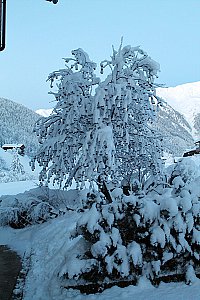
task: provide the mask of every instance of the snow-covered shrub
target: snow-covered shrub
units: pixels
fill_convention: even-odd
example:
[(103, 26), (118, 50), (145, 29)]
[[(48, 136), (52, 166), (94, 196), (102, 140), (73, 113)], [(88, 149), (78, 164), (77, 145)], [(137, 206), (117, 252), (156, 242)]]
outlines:
[(9, 171), (0, 171), (0, 182), (3, 183), (11, 182), (22, 181), (31, 180), (35, 179), (35, 176), (32, 175), (28, 173), (20, 174), (16, 174), (18, 173), (13, 174), (13, 172)]
[(74, 210), (80, 208), (85, 198), (84, 192), (81, 194), (74, 190), (66, 191), (54, 190), (50, 190), (44, 187), (40, 187), (26, 192), (22, 194), (1, 196), (0, 199), (0, 226), (8, 225), (15, 228), (22, 228), (31, 225), (39, 223), (43, 223), (49, 219), (65, 214), (69, 210)]
[[(136, 195), (132, 194), (127, 196), (119, 188), (114, 190), (111, 194), (112, 198), (112, 203), (107, 203), (101, 194), (97, 194), (89, 197), (87, 206), (78, 221), (76, 230), (71, 237), (73, 238), (83, 237), (87, 245), (87, 249), (76, 256), (77, 263), (83, 267), (74, 272), (70, 265), (65, 267), (65, 277), (74, 279), (73, 285), (91, 285), (91, 292), (94, 287), (96, 291), (106, 287), (107, 284), (117, 284), (120, 282), (126, 284), (136, 284), (141, 276), (145, 276), (150, 279), (152, 283), (157, 285), (161, 280), (168, 281), (176, 281), (184, 280), (188, 283), (193, 282), (200, 274), (200, 177), (193, 178), (194, 172), (192, 159), (184, 159), (174, 165), (171, 171), (172, 185), (167, 187), (160, 186), (144, 194)], [(180, 177), (174, 177), (175, 174)], [(177, 172), (181, 169), (181, 173)]]
[(175, 165), (171, 165), (169, 168), (169, 170), (173, 169), (171, 173), (170, 171), (169, 180), (168, 178), (169, 183), (174, 185), (174, 186), (178, 188), (179, 185), (182, 186), (186, 185), (184, 184), (189, 184), (192, 182), (200, 175), (199, 168), (192, 159), (188, 158), (183, 158), (185, 159), (179, 159), (179, 160)]

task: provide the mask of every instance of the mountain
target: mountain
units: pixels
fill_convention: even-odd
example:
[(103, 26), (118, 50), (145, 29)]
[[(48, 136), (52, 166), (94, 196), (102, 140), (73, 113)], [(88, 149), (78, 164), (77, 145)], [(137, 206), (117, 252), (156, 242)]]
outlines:
[(36, 113), (44, 117), (48, 117), (52, 112), (53, 109), (39, 109), (35, 111), (37, 112)]
[(176, 110), (180, 112), (184, 116), (191, 127), (192, 129), (192, 133), (195, 139), (200, 139), (200, 81), (196, 82), (190, 83), (188, 83), (176, 86), (176, 87), (161, 88), (157, 88), (157, 95), (164, 99), (169, 104)]
[(14, 102), (8, 99), (0, 98), (0, 121), (1, 119), (0, 126), (0, 146), (6, 143), (17, 144), (24, 144), (26, 148), (25, 149), (26, 154), (31, 155), (37, 149), (38, 145), (37, 137), (33, 131), (34, 124), (38, 120), (40, 116), (33, 111), (20, 104)]
[(174, 156), (182, 156), (185, 151), (191, 148), (193, 148), (194, 144), (194, 140), (192, 136), (192, 130), (189, 124), (184, 116), (180, 113), (174, 109), (167, 103), (163, 103), (163, 104), (158, 110), (158, 114), (157, 121), (155, 125), (156, 129), (162, 134), (163, 138), (163, 148), (165, 152), (169, 152)]

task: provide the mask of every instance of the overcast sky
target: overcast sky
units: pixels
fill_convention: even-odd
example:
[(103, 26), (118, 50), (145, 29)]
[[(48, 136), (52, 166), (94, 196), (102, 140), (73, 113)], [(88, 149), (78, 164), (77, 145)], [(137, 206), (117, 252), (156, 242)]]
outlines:
[(140, 46), (155, 60), (160, 63), (161, 70), (158, 81), (169, 86), (175, 86), (181, 84), (200, 80), (200, 0), (61, 0), (55, 5), (44, 0), (7, 0), (7, 25), (6, 50), (0, 53), (0, 96), (15, 101), (35, 110), (41, 108), (50, 108), (55, 105), (53, 96), (48, 94), (50, 88), (46, 80), (49, 73), (64, 67), (63, 57), (69, 57), (72, 49), (82, 48), (89, 54), (90, 59), (98, 63), (111, 55), (112, 43), (117, 49), (122, 35), (124, 39), (124, 45)]

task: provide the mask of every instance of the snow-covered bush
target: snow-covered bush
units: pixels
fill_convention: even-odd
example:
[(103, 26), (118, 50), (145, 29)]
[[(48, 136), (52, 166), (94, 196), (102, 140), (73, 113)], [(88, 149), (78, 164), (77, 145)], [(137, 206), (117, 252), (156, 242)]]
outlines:
[(8, 225), (14, 228), (22, 228), (31, 225), (44, 222), (50, 219), (65, 214), (69, 210), (74, 210), (80, 208), (82, 205), (82, 201), (84, 201), (85, 197), (84, 193), (81, 194), (74, 190), (67, 191), (53, 190), (44, 187), (40, 187), (21, 194), (15, 195), (8, 195), (0, 197), (0, 226), (4, 226)]
[(0, 183), (5, 183), (12, 182), (23, 181), (36, 179), (34, 178), (36, 177), (28, 173), (20, 174), (13, 174), (13, 172), (9, 171), (0, 171)]
[(77, 265), (82, 267), (74, 269), (71, 265), (64, 266), (65, 276), (70, 279), (69, 284), (70, 287), (80, 285), (80, 289), (84, 290), (83, 284), (91, 285), (90, 293), (94, 287), (96, 291), (106, 287), (109, 284), (117, 284), (122, 281), (125, 284), (136, 284), (141, 276), (145, 276), (150, 279), (153, 284), (157, 285), (161, 280), (166, 281), (179, 281), (185, 279), (187, 283), (192, 282), (196, 275), (200, 276), (200, 192), (200, 172), (194, 170), (194, 165), (192, 159), (184, 159), (173, 166), (169, 171), (169, 179), (172, 183), (167, 187), (159, 186), (145, 194), (136, 195), (132, 194), (128, 196), (123, 194), (122, 190), (118, 188), (111, 193), (112, 199), (112, 203), (107, 203), (104, 198), (97, 193), (89, 196), (87, 206), (78, 221), (76, 231), (72, 234), (72, 238), (83, 237), (87, 245), (84, 252), (79, 252), (75, 258)]
[(107, 185), (111, 180), (117, 187), (125, 176), (129, 189), (132, 183), (138, 182), (142, 186), (145, 180), (153, 174), (158, 182), (162, 176), (161, 145), (161, 135), (150, 126), (156, 119), (156, 109), (162, 102), (160, 98), (156, 96), (154, 80), (159, 70), (159, 64), (154, 61), (142, 50), (138, 47), (127, 46), (122, 48), (122, 44), (118, 51), (114, 50), (110, 61), (106, 60), (101, 63), (101, 73), (107, 65), (112, 71), (102, 83), (93, 73), (96, 66), (82, 49), (71, 51), (75, 59), (64, 59), (67, 64), (65, 69), (54, 72), (48, 78), (52, 84), (54, 80), (58, 80), (57, 86), (58, 90), (54, 94), (57, 104), (52, 113), (49, 117), (40, 119), (37, 123), (35, 129), (41, 144), (40, 150), (32, 161), (33, 170), (36, 160), (42, 168), (40, 175), (40, 182), (47, 185), (51, 178), (61, 186), (68, 187), (74, 179), (78, 187), (84, 187), (85, 182), (89, 181), (92, 185), (95, 181), (99, 186), (101, 191), (107, 196), (107, 200), (111, 201)]

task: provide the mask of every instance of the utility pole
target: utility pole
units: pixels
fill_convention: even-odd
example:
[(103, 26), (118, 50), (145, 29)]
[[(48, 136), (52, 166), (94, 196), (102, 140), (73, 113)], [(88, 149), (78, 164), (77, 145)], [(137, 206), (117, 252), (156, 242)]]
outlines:
[(0, 0), (0, 51), (3, 51), (5, 48), (5, 38), (6, 22), (6, 0)]

